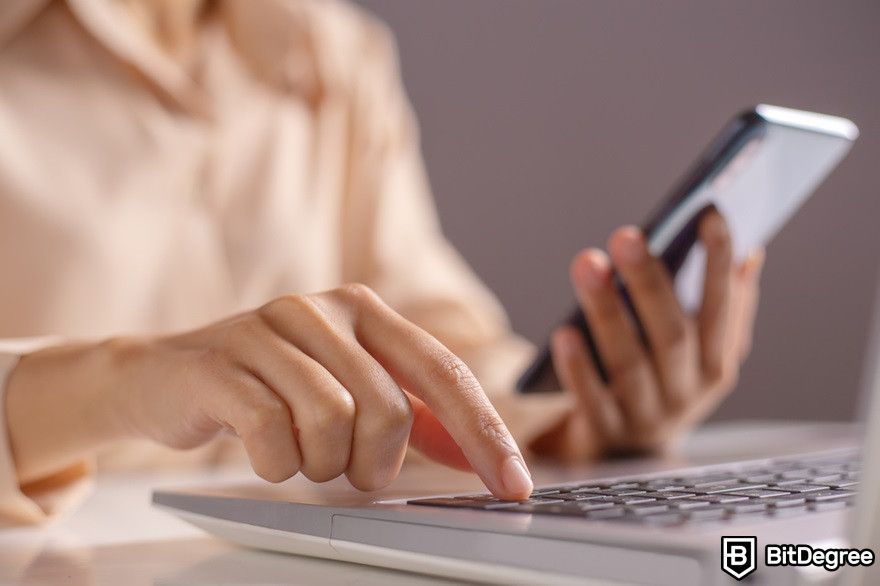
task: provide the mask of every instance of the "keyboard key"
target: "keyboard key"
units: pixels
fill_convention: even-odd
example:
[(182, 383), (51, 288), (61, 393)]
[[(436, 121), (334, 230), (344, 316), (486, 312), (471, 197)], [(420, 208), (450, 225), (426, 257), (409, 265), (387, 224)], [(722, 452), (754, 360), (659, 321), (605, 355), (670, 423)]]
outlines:
[(847, 490), (837, 490), (833, 489), (829, 490), (819, 491), (807, 493), (804, 495), (808, 501), (825, 501), (846, 499), (855, 496), (855, 492)]
[(725, 507), (716, 507), (710, 506), (710, 507), (695, 509), (688, 512), (688, 520), (699, 520), (720, 519), (727, 516), (727, 511)]
[(614, 497), (601, 495), (572, 493), (571, 496), (573, 501), (580, 502), (584, 501), (597, 502), (607, 502), (616, 503), (616, 498)]
[(612, 519), (622, 517), (626, 514), (625, 510), (619, 506), (614, 508), (610, 508), (591, 510), (586, 513), (586, 519)]
[(758, 500), (748, 500), (739, 502), (726, 504), (723, 508), (731, 513), (740, 514), (745, 513), (762, 512), (766, 510), (767, 506), (765, 502)]
[(693, 491), (702, 494), (714, 494), (724, 492), (741, 492), (746, 490), (757, 489), (765, 487), (765, 484), (757, 483), (744, 483), (737, 481), (726, 484), (721, 484), (704, 488), (694, 488)]
[(637, 495), (632, 496), (625, 496), (615, 499), (617, 503), (628, 505), (633, 504), (648, 503), (656, 501), (654, 498)]
[(732, 473), (721, 474), (709, 475), (701, 477), (692, 477), (676, 478), (675, 480), (687, 487), (701, 488), (721, 484), (725, 484), (739, 481)]
[(550, 500), (554, 499), (564, 501), (575, 501), (588, 500), (592, 498), (598, 498), (598, 495), (588, 495), (572, 493), (559, 493), (555, 494), (551, 494), (544, 496), (536, 497), (542, 500), (546, 499)]
[(648, 515), (667, 511), (671, 510), (668, 504), (654, 502), (656, 503), (645, 503), (626, 506), (626, 509), (629, 513), (637, 515)]
[(525, 513), (544, 514), (548, 515), (569, 516), (575, 516), (582, 517), (584, 513), (581, 509), (574, 505), (568, 505), (564, 504), (543, 505), (527, 504), (517, 504), (516, 506), (504, 509), (503, 511), (511, 511)]
[(549, 505), (554, 504), (564, 504), (564, 501), (561, 499), (554, 499), (549, 496), (535, 499), (530, 499), (527, 501), (522, 502), (519, 504), (533, 504), (537, 506)]
[(725, 493), (718, 493), (720, 494), (706, 495), (700, 495), (694, 498), (694, 500), (702, 500), (710, 503), (723, 504), (748, 500), (749, 497)]
[(582, 501), (577, 503), (577, 506), (583, 511), (593, 511), (605, 509), (615, 508), (619, 508), (617, 504), (613, 502)]
[(741, 478), (742, 481), (748, 483), (769, 484), (777, 480), (777, 475), (774, 473), (762, 473), (758, 474), (754, 474), (745, 476)]
[(788, 492), (797, 493), (804, 493), (830, 489), (832, 487), (824, 485), (797, 483), (790, 484), (780, 485), (780, 489)]
[(560, 494), (560, 491), (558, 489), (546, 488), (536, 489), (532, 493), (531, 497), (540, 496), (544, 496), (552, 494)]
[(814, 483), (821, 484), (836, 481), (842, 479), (844, 475), (842, 474), (828, 474), (824, 475), (817, 475), (810, 478), (809, 482)]
[(675, 491), (665, 491), (661, 492), (647, 492), (644, 496), (658, 499), (671, 500), (694, 497), (697, 496), (696, 493), (691, 492)]
[(683, 500), (675, 500), (668, 503), (677, 510), (683, 511), (692, 509), (697, 508), (706, 507), (710, 506), (711, 502), (704, 500), (700, 500), (687, 499)]
[(488, 510), (492, 510), (503, 509), (520, 505), (521, 503), (514, 501), (498, 501), (494, 502), (484, 503), (481, 508)]
[(758, 489), (739, 490), (729, 493), (739, 496), (744, 496), (752, 498), (766, 498), (788, 494), (786, 491), (776, 490), (772, 490), (761, 488), (756, 488)]
[(779, 496), (761, 499), (769, 505), (776, 507), (786, 507), (802, 505), (806, 504), (806, 497), (802, 494), (793, 494), (789, 495)]
[(610, 489), (595, 489), (583, 491), (579, 490), (573, 492), (573, 494), (592, 494), (606, 496), (611, 496), (615, 497), (631, 495), (641, 495), (647, 492), (645, 489), (624, 489), (618, 490), (608, 488)]

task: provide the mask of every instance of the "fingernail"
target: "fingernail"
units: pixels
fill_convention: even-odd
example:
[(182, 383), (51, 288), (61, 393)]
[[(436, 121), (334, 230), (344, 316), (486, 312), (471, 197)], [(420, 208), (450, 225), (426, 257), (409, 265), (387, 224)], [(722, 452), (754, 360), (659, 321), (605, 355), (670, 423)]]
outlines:
[(533, 489), (533, 483), (530, 475), (521, 459), (517, 456), (511, 456), (504, 462), (502, 470), (502, 481), (509, 496), (516, 496), (524, 498), (530, 495)]
[(610, 265), (606, 256), (602, 252), (595, 250), (591, 250), (584, 254), (584, 260), (581, 264), (578, 276), (582, 284), (589, 290), (595, 291), (601, 288), (606, 282)]
[(646, 254), (646, 249), (643, 237), (638, 229), (634, 228), (627, 228), (622, 231), (620, 239), (620, 245), (619, 252), (624, 262), (634, 264), (642, 261)]

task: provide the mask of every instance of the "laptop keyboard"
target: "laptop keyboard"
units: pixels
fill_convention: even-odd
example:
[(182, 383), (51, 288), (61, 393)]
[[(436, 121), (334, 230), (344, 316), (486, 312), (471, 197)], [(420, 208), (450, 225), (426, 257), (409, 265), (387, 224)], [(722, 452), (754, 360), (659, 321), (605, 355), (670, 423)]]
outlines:
[(674, 475), (619, 479), (607, 482), (597, 481), (537, 488), (526, 501), (503, 501), (488, 493), (463, 496), (412, 499), (407, 502), (413, 505), (482, 510), (503, 513), (522, 513), (668, 526), (707, 521), (727, 521), (749, 516), (780, 517), (847, 507), (853, 505), (861, 469), (859, 453), (851, 452), (843, 455), (781, 459), (754, 465), (734, 465), (729, 469), (715, 467), (702, 474)]

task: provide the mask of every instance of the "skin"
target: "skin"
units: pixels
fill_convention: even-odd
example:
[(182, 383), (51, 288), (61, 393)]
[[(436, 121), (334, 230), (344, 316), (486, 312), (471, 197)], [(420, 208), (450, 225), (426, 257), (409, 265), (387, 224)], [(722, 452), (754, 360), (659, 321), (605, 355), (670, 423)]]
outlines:
[[(571, 265), (571, 280), (609, 374), (608, 385), (601, 380), (578, 329), (561, 326), (552, 336), (552, 353), (557, 374), (564, 387), (577, 396), (577, 406), (573, 414), (536, 441), (532, 447), (538, 453), (572, 461), (621, 454), (657, 452), (674, 447), (690, 428), (706, 417), (735, 386), (740, 366), (749, 353), (758, 298), (758, 283), (764, 255), (760, 250), (739, 266), (732, 262), (730, 237), (724, 219), (713, 210), (701, 220), (699, 238), (708, 252), (702, 305), (696, 316), (686, 315), (676, 299), (672, 280), (660, 261), (648, 254), (642, 233), (631, 225), (617, 230), (608, 241), (609, 256), (599, 249), (586, 249), (576, 256)], [(628, 289), (648, 339), (648, 348), (640, 340), (636, 328), (612, 282), (612, 262)]]
[(269, 481), (280, 482), (300, 472), (317, 483), (345, 474), (353, 486), (367, 491), (385, 486), (397, 476), (409, 443), (430, 457), (453, 467), (475, 470), (494, 494), (515, 500), (531, 493), (532, 483), (519, 448), (468, 367), (428, 333), (399, 316), (364, 285), (351, 285), (315, 295), (288, 296), (199, 330), (177, 335), (136, 338), (116, 338), (100, 344), (57, 347), (23, 357), (8, 379), (7, 414), (12, 450), (22, 484), (64, 468), (99, 447), (128, 438), (146, 438), (181, 450), (201, 445), (225, 429), (235, 433), (242, 440), (255, 473)]

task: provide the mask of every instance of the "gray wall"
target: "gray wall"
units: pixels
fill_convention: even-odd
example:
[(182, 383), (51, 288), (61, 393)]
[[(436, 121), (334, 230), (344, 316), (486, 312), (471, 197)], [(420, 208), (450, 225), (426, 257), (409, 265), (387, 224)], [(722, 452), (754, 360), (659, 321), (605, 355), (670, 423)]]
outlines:
[(846, 115), (858, 123), (863, 134), (849, 157), (770, 247), (754, 352), (746, 366), (738, 391), (723, 405), (718, 418), (745, 416), (843, 418), (853, 415), (880, 248), (880, 188), (880, 1), (866, 1), (629, 2), (486, 0), (364, 0), (363, 4), (386, 20), (398, 36), (406, 85), (421, 121), (424, 151), (446, 233), (507, 306), (517, 330), (538, 342), (572, 302), (566, 275), (569, 257), (582, 246), (601, 245), (614, 226), (639, 221), (732, 112), (760, 101)]

